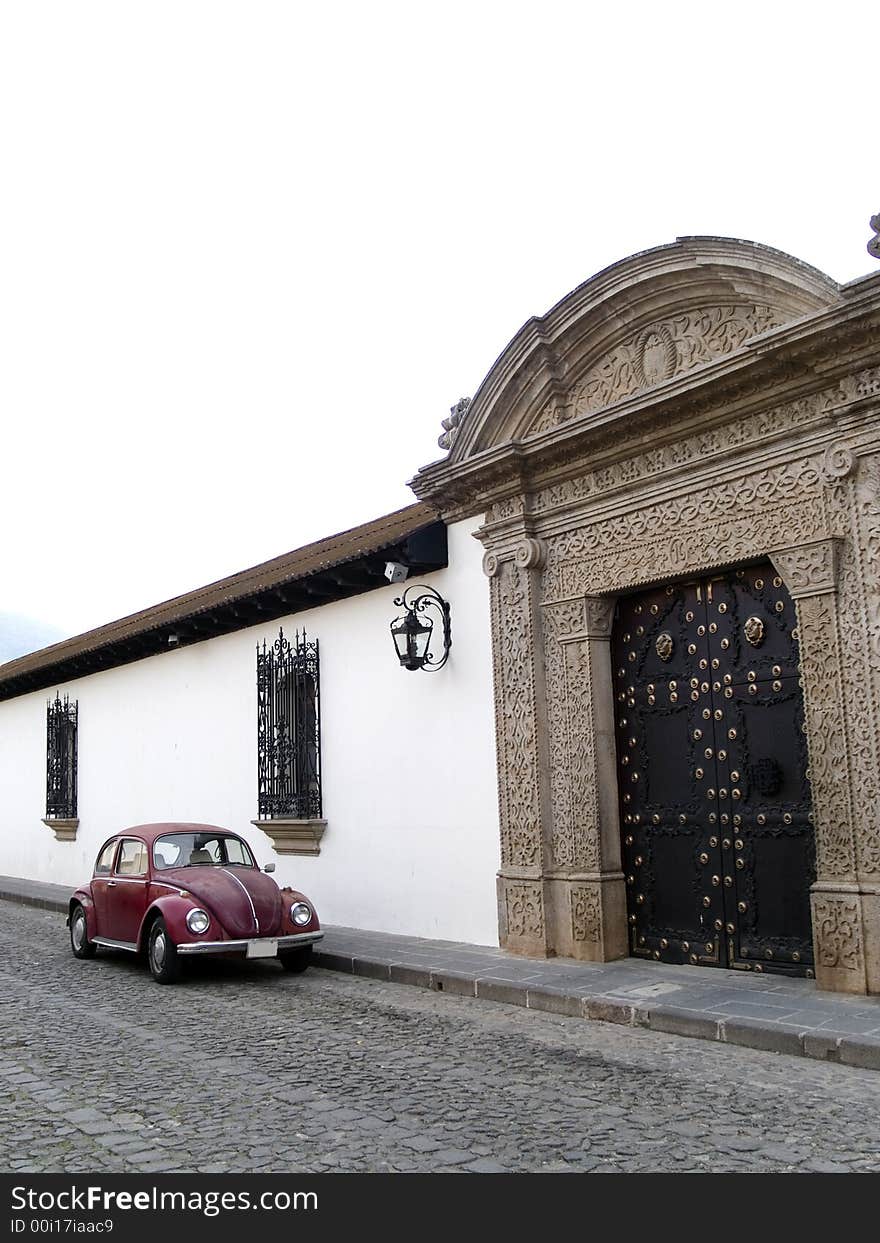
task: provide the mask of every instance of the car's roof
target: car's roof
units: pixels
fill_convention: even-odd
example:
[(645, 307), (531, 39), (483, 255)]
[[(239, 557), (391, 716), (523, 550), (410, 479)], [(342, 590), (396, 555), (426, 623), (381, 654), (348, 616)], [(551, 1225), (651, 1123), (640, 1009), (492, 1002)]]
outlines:
[(233, 830), (210, 824), (186, 822), (160, 822), (131, 826), (118, 830), (112, 837), (135, 836), (150, 844), (158, 837), (171, 833), (203, 832), (207, 831), (238, 836)]

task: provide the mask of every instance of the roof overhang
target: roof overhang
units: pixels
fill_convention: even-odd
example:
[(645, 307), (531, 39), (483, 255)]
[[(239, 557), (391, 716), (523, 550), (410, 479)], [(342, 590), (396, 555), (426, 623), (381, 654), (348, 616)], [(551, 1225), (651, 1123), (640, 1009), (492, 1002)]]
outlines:
[(409, 567), (411, 574), (424, 574), (447, 566), (447, 531), (432, 507), (418, 503), (366, 524), (312, 544), (219, 581), (0, 666), (0, 700), (12, 698), (266, 622), (389, 585), (384, 573), (386, 561), (397, 561)]

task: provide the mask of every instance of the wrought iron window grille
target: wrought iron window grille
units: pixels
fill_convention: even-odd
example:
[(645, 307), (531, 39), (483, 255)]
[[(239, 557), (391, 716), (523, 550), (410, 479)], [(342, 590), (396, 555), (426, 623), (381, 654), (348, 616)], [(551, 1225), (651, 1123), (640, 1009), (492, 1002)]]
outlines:
[(46, 819), (75, 819), (77, 815), (77, 763), (78, 701), (70, 702), (66, 694), (63, 701), (57, 693), (55, 700), (47, 702), (47, 766)]
[(319, 647), (317, 640), (309, 641), (305, 633), (297, 631), (293, 642), (287, 639), (282, 629), (271, 647), (264, 641), (257, 648), (258, 750), (258, 818), (320, 819), (322, 814), (320, 743)]

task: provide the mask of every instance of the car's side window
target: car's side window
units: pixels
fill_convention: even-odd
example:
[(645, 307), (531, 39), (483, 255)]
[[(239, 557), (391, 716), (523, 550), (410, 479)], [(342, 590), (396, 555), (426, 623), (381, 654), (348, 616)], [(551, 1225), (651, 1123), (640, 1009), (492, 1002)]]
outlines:
[(241, 864), (247, 866), (253, 866), (253, 862), (248, 851), (246, 846), (238, 839), (231, 837), (224, 838), (226, 851), (227, 861), (233, 864)]
[(108, 875), (111, 871), (114, 856), (118, 843), (115, 838), (105, 846), (100, 853), (95, 866), (94, 875), (99, 876), (104, 875)]
[(144, 843), (133, 839), (124, 839), (121, 844), (119, 857), (117, 862), (116, 873), (121, 876), (144, 876), (147, 871), (147, 851)]

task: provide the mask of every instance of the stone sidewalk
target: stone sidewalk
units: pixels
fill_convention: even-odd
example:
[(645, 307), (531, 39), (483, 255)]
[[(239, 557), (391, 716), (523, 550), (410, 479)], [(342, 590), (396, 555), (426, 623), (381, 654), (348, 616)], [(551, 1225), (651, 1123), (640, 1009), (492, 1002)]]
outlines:
[[(781, 976), (656, 963), (632, 959), (603, 964), (589, 964), (567, 959), (524, 959), (495, 948), (329, 926), (314, 958), (317, 967), (566, 1015), (848, 1064), (869, 1069), (880, 1069), (880, 997), (853, 997), (818, 991), (813, 981)], [(0, 898), (65, 912), (70, 891), (66, 887), (0, 876)]]

